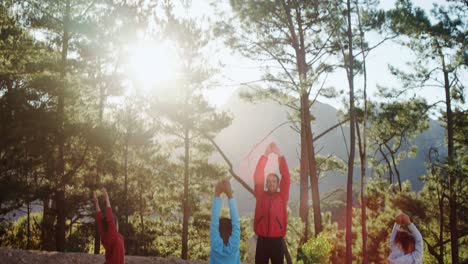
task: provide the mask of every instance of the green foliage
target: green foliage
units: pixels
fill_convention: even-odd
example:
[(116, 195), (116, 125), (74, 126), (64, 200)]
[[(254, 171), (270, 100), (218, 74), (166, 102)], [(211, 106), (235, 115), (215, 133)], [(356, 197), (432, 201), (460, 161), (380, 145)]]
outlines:
[[(446, 131), (447, 158), (440, 158), (436, 161), (431, 161), (431, 175), (425, 180), (434, 181), (431, 189), (436, 190), (439, 225), (437, 237), (438, 241), (433, 248), (429, 242), (429, 251), (441, 264), (447, 255), (444, 251), (444, 215), (449, 215), (450, 226), (446, 229), (450, 230), (451, 237), (449, 242), (452, 248), (450, 252), (452, 262), (459, 262), (461, 248), (459, 244), (463, 239), (455, 238), (460, 234), (458, 217), (459, 213), (458, 200), (457, 196), (461, 188), (460, 182), (464, 182), (463, 173), (456, 171), (458, 167), (457, 161), (458, 155), (455, 147), (455, 138), (451, 136), (456, 133), (454, 119), (459, 108), (463, 109), (465, 85), (460, 78), (467, 70), (466, 57), (466, 44), (467, 22), (464, 15), (467, 10), (466, 4), (458, 2), (450, 2), (443, 5), (434, 5), (430, 17), (421, 9), (413, 6), (410, 0), (398, 0), (395, 9), (390, 12), (392, 30), (406, 37), (400, 43), (411, 49), (416, 58), (407, 64), (411, 67), (407, 71), (394, 67), (390, 68), (392, 74), (400, 79), (403, 87), (396, 92), (396, 94), (406, 96), (415, 89), (439, 88), (445, 94), (444, 107), (436, 109), (442, 116)], [(444, 195), (451, 205), (446, 209)], [(435, 152), (445, 152), (445, 150), (439, 149)]]
[(318, 236), (308, 240), (302, 247), (302, 252), (304, 256), (304, 259), (302, 263), (312, 264), (315, 263), (325, 263), (330, 262), (331, 253), (333, 248), (332, 243), (329, 239), (328, 235), (324, 231), (318, 235)]
[(409, 101), (403, 101), (384, 103), (378, 105), (370, 105), (371, 112), (368, 116), (370, 126), (368, 130), (368, 138), (370, 142), (370, 153), (379, 153), (370, 159), (370, 164), (376, 169), (379, 176), (383, 177), (387, 174), (391, 183), (396, 176), (399, 183), (401, 180), (397, 165), (404, 159), (415, 155), (417, 148), (411, 142), (418, 134), (426, 130), (429, 126), (429, 119), (427, 114), (428, 108), (426, 101), (421, 99), (414, 99)]
[[(3, 227), (5, 232), (1, 236), (1, 241), (0, 245), (3, 247), (14, 248), (19, 248), (35, 250), (42, 250), (41, 237), (42, 231), (40, 226), (42, 219), (42, 213), (31, 213), (30, 218), (29, 231), (30, 229), (29, 240), (28, 237), (28, 224), (27, 215), (22, 216), (12, 223)], [(67, 237), (66, 252), (92, 252), (92, 239), (94, 232), (94, 225), (88, 222), (89, 223), (79, 223), (72, 226), (71, 231), (67, 233)]]
[[(324, 55), (335, 50), (329, 42), (329, 33), (322, 30), (327, 21), (331, 18), (327, 3), (323, 3), (319, 1), (293, 1), (286, 3), (275, 1), (247, 1), (242, 0), (230, 2), (234, 15), (219, 14), (220, 19), (216, 22), (215, 34), (223, 39), (226, 45), (247, 58), (262, 62), (269, 61), (262, 68), (265, 85), (249, 86), (250, 90), (244, 93), (244, 97), (254, 100), (271, 99), (294, 110), (299, 111), (300, 102), (299, 98), (301, 94), (321, 93), (319, 86), (324, 75), (333, 69), (326, 61), (319, 59)], [(333, 93), (331, 88), (323, 89), (323, 95), (329, 95)], [(316, 90), (311, 93), (312, 87)]]
[(70, 227), (73, 230), (67, 234), (66, 247), (66, 252), (82, 252), (93, 253), (93, 247), (94, 227), (93, 222), (80, 222)]
[[(453, 101), (464, 103), (463, 93), (464, 89), (464, 85), (459, 78), (466, 69), (466, 51), (465, 53), (467, 25), (466, 20), (461, 19), (467, 10), (466, 6), (458, 3), (451, 3), (439, 5), (435, 5), (431, 12), (431, 18), (420, 8), (414, 7), (411, 1), (405, 0), (398, 0), (394, 9), (389, 11), (388, 15), (391, 29), (396, 33), (408, 37), (401, 43), (411, 49), (416, 57), (414, 61), (408, 63), (411, 67), (408, 72), (396, 67), (390, 67), (391, 73), (398, 77), (402, 82), (404, 90), (399, 89), (392, 92), (395, 95), (406, 95), (415, 89), (422, 88), (436, 87), (440, 89), (444, 89), (449, 88), (451, 92), (448, 94)], [(444, 70), (447, 74), (447, 80), (444, 76)]]
[(337, 222), (332, 221), (332, 215), (330, 211), (324, 213), (323, 217), (324, 229), (320, 234), (315, 237), (311, 237), (302, 247), (298, 246), (297, 263), (301, 263), (305, 264), (310, 263), (341, 263), (345, 257), (345, 232), (343, 229), (339, 228)]
[[(155, 40), (173, 39), (183, 68), (179, 79), (162, 88), (162, 95), (141, 94), (140, 84), (131, 80), (124, 71), (124, 57), (131, 53), (129, 42), (135, 39), (155, 10), (153, 4), (136, 1), (70, 0), (70, 9), (67, 13), (66, 1), (38, 0), (17, 1), (0, 0), (0, 216), (31, 203), (41, 203), (47, 209), (45, 214), (31, 214), (29, 242), (26, 215), (11, 223), (3, 219), (0, 223), (0, 246), (35, 249), (53, 249), (48, 244), (54, 244), (58, 205), (55, 196), (57, 189), (65, 189), (66, 252), (92, 252), (94, 235), (93, 209), (89, 202), (91, 191), (105, 186), (109, 191), (114, 212), (125, 238), (126, 252), (133, 255), (179, 256), (181, 252), (183, 204), (187, 205), (189, 259), (207, 260), (209, 253), (209, 219), (213, 184), (227, 174), (225, 167), (209, 162), (214, 148), (206, 138), (212, 139), (232, 121), (229, 115), (211, 106), (203, 96), (216, 69), (210, 66), (204, 54), (213, 40), (197, 20), (175, 17), (167, 0), (165, 14), (154, 19), (160, 27)], [(214, 33), (222, 36), (228, 45), (239, 53), (258, 61), (274, 60), (279, 67), (263, 67), (266, 88), (260, 85), (243, 95), (250, 99), (272, 99), (292, 109), (291, 120), (298, 124), (301, 93), (313, 91), (325, 96), (337, 95), (333, 88), (318, 89), (324, 75), (334, 70), (330, 62), (322, 59), (332, 54), (343, 65), (350, 55), (337, 53), (348, 44), (344, 34), (343, 5), (335, 1), (290, 1), (287, 7), (276, 1), (237, 1), (231, 1), (233, 16), (218, 23)], [(430, 173), (424, 177), (425, 185), (420, 193), (412, 193), (410, 185), (403, 183), (401, 191), (383, 179), (371, 179), (367, 184), (368, 250), (371, 262), (382, 263), (389, 254), (388, 237), (394, 217), (400, 210), (409, 213), (425, 237), (425, 262), (432, 263), (438, 258), (448, 262), (450, 255), (447, 189), (449, 172), (455, 172), (460, 178), (455, 190), (459, 216), (468, 215), (468, 197), (467, 112), (458, 104), (454, 109), (454, 135), (456, 154), (454, 164), (448, 165), (442, 148), (440, 157), (431, 162)], [(396, 33), (408, 36), (410, 40), (405, 44), (418, 54), (412, 73), (393, 67), (391, 72), (401, 78), (404, 89), (419, 86), (435, 78), (440, 60), (442, 52), (451, 81), (451, 97), (457, 102), (464, 103), (464, 85), (459, 77), (466, 66), (466, 22), (462, 19), (467, 7), (452, 1), (447, 7), (437, 6), (433, 10), (434, 21), (408, 1), (400, 0), (393, 11), (385, 13), (376, 9), (373, 1), (361, 12), (364, 30), (392, 28)], [(415, 147), (407, 143), (427, 127), (427, 104), (422, 100), (414, 99), (409, 101), (392, 101), (369, 109), (369, 137), (375, 146), (386, 146), (397, 162), (416, 153)], [(304, 226), (293, 210), (289, 212), (287, 242), (293, 259), (302, 258), (303, 263), (339, 262), (344, 259), (344, 233), (341, 229), (344, 194), (339, 190), (324, 198), (324, 231), (307, 242), (298, 254)], [(246, 216), (242, 221), (241, 260), (248, 264), (254, 258), (252, 219)], [(337, 158), (317, 156), (317, 164), (321, 175), (345, 171), (345, 166)], [(356, 207), (353, 211), (354, 262), (360, 262), (360, 213)], [(460, 256), (468, 259), (468, 223), (460, 216)], [(294, 33), (302, 25), (305, 44), (302, 57), (297, 55), (288, 18), (292, 18)], [(64, 141), (64, 174), (56, 174), (60, 161), (58, 146), (62, 134)], [(374, 164), (381, 176), (390, 171), (389, 166), (376, 159)], [(62, 62), (64, 30), (70, 33), (65, 58)], [(356, 36), (352, 43), (368, 48), (368, 44)], [(183, 191), (184, 175), (189, 177), (188, 193)], [(58, 109), (60, 96), (65, 102), (63, 112)], [(189, 142), (188, 157), (184, 152), (186, 138)], [(297, 65), (307, 63), (300, 75)], [(354, 69), (360, 71), (363, 65), (357, 62)], [(130, 85), (136, 91), (123, 93)], [(298, 58), (305, 58), (305, 62), (298, 63)]]
[(29, 230), (29, 236), (28, 233), (28, 223), (27, 214), (19, 218), (13, 223), (5, 227), (4, 232), (1, 236), (0, 243), (1, 247), (33, 249), (37, 250), (41, 249), (41, 238), (40, 240), (41, 233), (40, 224), (42, 217), (42, 213), (33, 213), (30, 215)]

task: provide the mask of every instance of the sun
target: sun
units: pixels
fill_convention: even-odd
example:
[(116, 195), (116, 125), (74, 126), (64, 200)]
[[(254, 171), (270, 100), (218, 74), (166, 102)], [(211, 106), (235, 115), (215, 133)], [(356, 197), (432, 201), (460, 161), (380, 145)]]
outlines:
[(178, 61), (174, 43), (167, 41), (157, 43), (149, 41), (142, 41), (130, 47), (129, 58), (129, 71), (130, 77), (142, 84), (144, 89), (148, 89), (162, 83), (166, 83), (176, 79), (178, 71)]

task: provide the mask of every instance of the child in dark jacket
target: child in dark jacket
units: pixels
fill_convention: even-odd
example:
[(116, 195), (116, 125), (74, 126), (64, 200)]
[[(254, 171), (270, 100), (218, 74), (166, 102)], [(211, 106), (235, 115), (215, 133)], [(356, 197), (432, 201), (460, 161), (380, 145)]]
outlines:
[(119, 233), (113, 216), (111, 207), (109, 199), (107, 192), (105, 188), (103, 188), (103, 191), (105, 198), (106, 203), (105, 216), (103, 216), (101, 211), (97, 197), (96, 192), (93, 192), (93, 196), (96, 210), (96, 214), (95, 218), (97, 223), (102, 243), (105, 249), (105, 264), (125, 264), (125, 256), (124, 241), (123, 236)]

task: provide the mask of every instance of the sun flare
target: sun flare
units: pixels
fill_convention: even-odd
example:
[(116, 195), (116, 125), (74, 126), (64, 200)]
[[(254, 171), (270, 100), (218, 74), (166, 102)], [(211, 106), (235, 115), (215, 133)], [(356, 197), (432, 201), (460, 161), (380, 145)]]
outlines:
[(149, 88), (160, 83), (168, 82), (175, 79), (178, 71), (177, 56), (173, 42), (166, 41), (166, 42), (157, 43), (153, 42), (142, 42), (138, 43), (131, 48), (129, 59), (129, 72), (132, 78), (142, 83), (145, 89)]

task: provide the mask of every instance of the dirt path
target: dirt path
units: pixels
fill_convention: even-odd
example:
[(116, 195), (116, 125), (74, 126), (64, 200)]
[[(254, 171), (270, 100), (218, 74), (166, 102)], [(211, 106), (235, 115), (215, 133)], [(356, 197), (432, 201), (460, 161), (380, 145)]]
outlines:
[[(35, 251), (31, 251), (14, 249), (0, 248), (0, 264), (23, 264), (27, 263), (36, 264), (54, 264), (58, 263), (63, 264), (100, 264), (104, 263), (104, 255), (96, 255), (81, 253), (63, 253), (55, 252)], [(178, 258), (141, 257), (139, 256), (126, 256), (125, 263), (130, 264), (200, 264), (205, 262), (191, 261), (185, 261)]]

